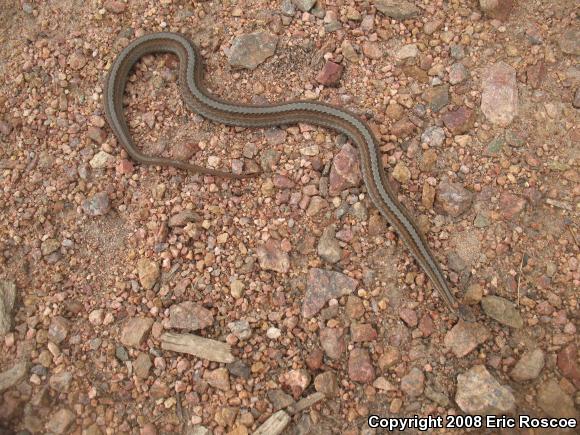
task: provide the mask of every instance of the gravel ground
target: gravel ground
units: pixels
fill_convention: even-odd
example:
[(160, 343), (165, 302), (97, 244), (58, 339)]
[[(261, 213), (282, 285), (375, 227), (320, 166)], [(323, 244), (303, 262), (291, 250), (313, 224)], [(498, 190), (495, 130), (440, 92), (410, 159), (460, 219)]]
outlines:
[[(579, 268), (580, 33), (577, 2), (570, 0), (496, 1), (308, 0), (261, 1), (108, 0), (31, 2), (0, 0), (0, 423), (4, 433), (141, 434), (369, 434), (367, 416), (498, 414), (579, 418), (580, 376), (577, 348)], [(134, 164), (119, 146), (104, 119), (102, 96), (104, 76), (118, 52), (138, 35), (164, 30), (184, 33), (203, 49), (208, 87), (219, 96), (237, 102), (254, 103), (304, 99), (324, 101), (350, 109), (366, 119), (380, 138), (383, 160), (400, 199), (414, 215), (462, 301), (472, 306), (475, 322), (463, 322), (452, 316), (392, 229), (372, 206), (360, 177), (357, 150), (341, 135), (308, 124), (265, 130), (231, 128), (204, 120), (183, 106), (177, 83), (177, 60), (170, 55), (148, 56), (136, 66), (126, 91), (126, 112), (135, 141), (148, 153), (173, 157), (234, 172), (264, 172), (254, 180), (226, 180)]]

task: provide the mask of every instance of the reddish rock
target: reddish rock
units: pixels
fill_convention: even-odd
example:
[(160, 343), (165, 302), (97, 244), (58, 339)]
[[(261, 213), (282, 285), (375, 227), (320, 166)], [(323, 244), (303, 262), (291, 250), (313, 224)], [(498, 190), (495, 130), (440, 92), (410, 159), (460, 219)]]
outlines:
[(344, 337), (344, 330), (341, 328), (324, 328), (320, 330), (320, 339), (321, 345), (324, 351), (329, 358), (334, 359), (339, 359), (346, 350), (346, 343)]
[(474, 115), (472, 110), (464, 106), (462, 106), (457, 109), (443, 114), (441, 118), (445, 126), (452, 134), (457, 135), (464, 134), (468, 132), (472, 127), (474, 122)]
[(306, 363), (309, 369), (312, 370), (317, 370), (321, 368), (323, 361), (324, 352), (320, 349), (315, 349), (311, 352), (310, 352), (306, 358)]
[(399, 316), (409, 327), (413, 327), (417, 326), (418, 321), (416, 312), (414, 310), (407, 308), (402, 308), (399, 312)]
[(257, 254), (260, 266), (263, 270), (272, 270), (281, 273), (287, 273), (290, 267), (290, 261), (287, 253), (282, 250), (279, 241), (270, 238), (266, 243), (257, 247)]
[(452, 350), (456, 357), (461, 358), (473, 351), (478, 345), (484, 343), (490, 336), (489, 330), (479, 323), (473, 323), (460, 320), (446, 335), (444, 341), (445, 346)]
[(310, 318), (320, 311), (330, 299), (351, 294), (357, 287), (358, 281), (338, 272), (323, 270), (324, 269), (312, 268), (308, 274), (307, 288), (303, 303), (302, 314), (305, 318)]
[(322, 69), (318, 74), (316, 78), (316, 81), (323, 85), (328, 86), (337, 86), (339, 82), (343, 72), (344, 67), (340, 64), (331, 61), (327, 61)]
[(294, 398), (297, 399), (301, 396), (305, 389), (309, 386), (311, 381), (311, 377), (309, 373), (304, 369), (299, 369), (297, 370), (292, 370), (288, 372), (281, 375), (279, 379), (281, 383), (286, 389), (290, 391)]
[(541, 59), (536, 64), (529, 66), (526, 70), (526, 77), (528, 85), (535, 89), (539, 88), (543, 81), (545, 77), (547, 72), (545, 64)]
[(398, 137), (405, 137), (410, 135), (416, 131), (417, 126), (411, 122), (408, 118), (403, 118), (395, 123), (391, 128), (391, 134), (392, 134)]
[(401, 390), (411, 397), (417, 397), (423, 393), (425, 380), (425, 376), (421, 370), (417, 368), (412, 368), (408, 374), (401, 379)]
[(369, 353), (366, 349), (356, 348), (350, 352), (348, 364), (348, 370), (350, 379), (355, 382), (368, 383), (372, 383), (375, 378), (375, 373)]
[(509, 193), (503, 193), (500, 198), (499, 204), (501, 213), (504, 219), (508, 220), (512, 219), (521, 213), (525, 207), (526, 203), (525, 199), (516, 195)]
[(578, 354), (576, 346), (574, 343), (570, 343), (567, 347), (563, 348), (557, 355), (557, 364), (559, 369), (566, 378), (573, 382), (576, 388), (580, 389), (580, 370), (577, 361)]
[(461, 184), (457, 183), (443, 182), (439, 184), (436, 199), (436, 205), (443, 214), (452, 216), (453, 217), (457, 217), (467, 211), (471, 206), (473, 198), (473, 193), (464, 188)]
[(295, 184), (292, 180), (287, 177), (277, 174), (273, 176), (273, 183), (275, 187), (282, 189), (288, 189), (292, 188), (296, 185)]
[(434, 323), (432, 318), (429, 314), (425, 314), (421, 319), (419, 322), (419, 329), (424, 337), (428, 337), (429, 336), (433, 333), (434, 329)]
[(123, 160), (120, 160), (116, 167), (116, 170), (117, 174), (122, 175), (130, 174), (132, 173), (134, 169), (134, 165), (133, 164), (130, 160), (126, 159), (121, 159)]
[(91, 140), (93, 140), (95, 143), (100, 144), (104, 143), (107, 137), (107, 133), (103, 130), (97, 127), (91, 126), (87, 129), (87, 134)]
[(489, 17), (504, 21), (507, 19), (512, 9), (514, 4), (514, 0), (479, 0), (480, 7), (483, 12)]
[(351, 325), (351, 336), (353, 342), (365, 342), (372, 341), (376, 339), (378, 334), (374, 328), (370, 324), (366, 324), (355, 324)]
[(205, 328), (213, 324), (213, 315), (211, 311), (198, 304), (191, 301), (186, 301), (182, 303), (172, 305), (169, 309), (169, 320), (168, 324), (170, 328), (183, 329), (193, 331)]
[(517, 84), (516, 79), (516, 72), (514, 68), (502, 61), (501, 61), (485, 69), (482, 80), (482, 85), (481, 110), (489, 121), (502, 127), (506, 127), (511, 124), (518, 111), (519, 101)]
[(347, 143), (342, 148), (340, 152), (334, 158), (329, 178), (329, 195), (336, 196), (344, 189), (348, 187), (358, 186), (360, 184), (362, 177), (360, 170), (359, 159), (359, 154), (357, 150), (349, 144)]
[(120, 1), (112, 0), (106, 0), (103, 5), (106, 10), (112, 13), (118, 14), (123, 13), (126, 9), (126, 4)]

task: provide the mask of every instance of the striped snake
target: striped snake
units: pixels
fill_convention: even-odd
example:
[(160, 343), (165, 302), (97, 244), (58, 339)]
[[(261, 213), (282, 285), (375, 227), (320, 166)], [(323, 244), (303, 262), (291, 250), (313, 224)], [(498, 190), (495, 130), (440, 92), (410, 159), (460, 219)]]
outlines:
[(179, 82), (183, 98), (189, 109), (213, 121), (233, 126), (250, 127), (267, 127), (301, 123), (313, 124), (332, 129), (346, 135), (358, 147), (363, 178), (371, 200), (381, 213), (395, 229), (451, 310), (456, 313), (458, 304), (443, 274), (424, 237), (405, 208), (400, 204), (388, 181), (382, 163), (377, 140), (367, 123), (349, 111), (322, 102), (296, 101), (263, 105), (234, 104), (211, 95), (203, 85), (203, 68), (202, 59), (194, 44), (181, 34), (163, 32), (142, 36), (130, 43), (116, 58), (107, 75), (104, 98), (106, 118), (114, 133), (131, 158), (142, 164), (172, 166), (192, 172), (239, 179), (251, 176), (220, 171), (172, 159), (146, 155), (139, 151), (131, 137), (123, 111), (123, 95), (130, 71), (136, 62), (145, 55), (156, 53), (174, 53), (179, 59)]

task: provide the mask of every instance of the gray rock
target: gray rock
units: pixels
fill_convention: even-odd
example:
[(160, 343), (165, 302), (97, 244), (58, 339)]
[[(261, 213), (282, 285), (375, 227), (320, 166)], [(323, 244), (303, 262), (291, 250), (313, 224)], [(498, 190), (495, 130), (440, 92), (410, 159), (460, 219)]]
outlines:
[(517, 310), (514, 304), (506, 299), (496, 296), (487, 296), (482, 299), (481, 304), (484, 311), (488, 316), (501, 323), (508, 326), (520, 329), (523, 325), (523, 320), (520, 314)]
[(107, 192), (99, 192), (87, 199), (82, 202), (82, 208), (85, 213), (90, 216), (100, 216), (105, 215), (109, 211), (111, 207), (109, 198)]
[(135, 375), (141, 379), (145, 379), (148, 377), (150, 369), (151, 369), (152, 365), (151, 359), (147, 353), (141, 352), (137, 357), (133, 364), (134, 366)]
[(321, 258), (329, 263), (333, 264), (337, 262), (341, 259), (342, 255), (342, 250), (338, 241), (335, 236), (335, 230), (333, 226), (328, 226), (323, 232), (318, 244), (317, 249), (318, 254)]
[(258, 246), (256, 250), (260, 266), (263, 270), (272, 270), (281, 273), (288, 273), (290, 266), (290, 260), (287, 252), (283, 251), (279, 241), (270, 238), (266, 243)]
[(0, 373), (0, 394), (22, 381), (25, 377), (27, 373), (28, 367), (28, 363), (24, 362), (18, 362), (9, 369), (5, 371)]
[(243, 320), (236, 321), (228, 323), (228, 327), (237, 338), (241, 340), (246, 340), (251, 337), (252, 331), (248, 320), (243, 319)]
[(51, 321), (48, 332), (48, 338), (57, 345), (64, 341), (68, 334), (69, 328), (69, 321), (64, 318), (60, 316), (55, 316)]
[(377, 9), (382, 13), (387, 16), (399, 20), (405, 20), (411, 18), (415, 16), (420, 12), (419, 8), (415, 6), (415, 4), (405, 0), (375, 0), (374, 4)]
[(457, 376), (457, 390), (455, 400), (457, 404), (463, 412), (473, 415), (510, 414), (515, 410), (515, 399), (510, 389), (501, 385), (488, 371), (483, 365), (478, 365), (464, 373)]
[(564, 53), (572, 55), (579, 56), (580, 54), (580, 31), (579, 27), (574, 29), (570, 29), (564, 32), (561, 36), (558, 41), (560, 48)]
[(242, 35), (235, 38), (229, 51), (228, 60), (231, 66), (241, 68), (254, 69), (268, 58), (273, 55), (276, 49), (278, 38), (274, 35), (264, 32), (251, 33), (253, 34)]
[(425, 375), (419, 368), (413, 367), (408, 374), (401, 378), (401, 390), (405, 393), (410, 397), (416, 397), (421, 395), (424, 391)]
[(302, 315), (306, 318), (310, 318), (319, 312), (330, 299), (351, 294), (357, 287), (358, 281), (343, 274), (338, 272), (323, 270), (324, 269), (312, 268), (309, 273), (307, 283), (307, 288), (302, 309)]
[(537, 378), (544, 366), (545, 362), (544, 352), (540, 349), (537, 349), (525, 352), (521, 357), (511, 372), (511, 377), (518, 382), (523, 382)]
[(170, 328), (183, 329), (194, 331), (205, 328), (213, 324), (213, 315), (211, 311), (198, 304), (191, 301), (187, 301), (182, 303), (172, 305), (169, 309), (169, 318), (168, 325)]
[(71, 382), (72, 382), (73, 376), (70, 372), (65, 371), (63, 372), (57, 373), (51, 376), (49, 380), (49, 386), (54, 390), (60, 392), (66, 392), (69, 390)]
[(295, 403), (294, 399), (288, 394), (287, 394), (280, 389), (273, 390), (269, 390), (267, 393), (268, 400), (272, 403), (275, 412), (279, 410), (283, 409)]
[(473, 193), (464, 188), (461, 184), (444, 181), (445, 182), (440, 183), (437, 190), (436, 205), (443, 214), (454, 217), (458, 217), (467, 211), (471, 206), (473, 199)]
[(292, 1), (300, 11), (304, 12), (308, 12), (309, 11), (313, 8), (317, 0), (292, 0)]
[(280, 8), (282, 14), (288, 17), (293, 17), (296, 11), (296, 9), (294, 3), (290, 0), (283, 0), (281, 5)]
[(442, 145), (445, 139), (445, 134), (444, 130), (440, 127), (436, 126), (430, 126), (425, 130), (421, 136), (421, 141), (427, 144), (431, 147), (438, 147)]
[(11, 330), (13, 326), (13, 317), (12, 313), (16, 298), (16, 286), (14, 282), (7, 280), (0, 280), (0, 336), (3, 336)]
[(75, 421), (75, 414), (70, 410), (66, 408), (62, 408), (54, 413), (50, 418), (46, 425), (46, 429), (50, 432), (57, 434), (62, 434), (66, 433), (71, 426)]

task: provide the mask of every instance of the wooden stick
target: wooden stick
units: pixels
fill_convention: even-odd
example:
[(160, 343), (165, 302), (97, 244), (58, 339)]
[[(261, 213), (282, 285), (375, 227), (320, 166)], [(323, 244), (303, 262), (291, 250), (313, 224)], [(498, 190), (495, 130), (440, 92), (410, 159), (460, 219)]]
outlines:
[(205, 338), (190, 334), (178, 334), (169, 332), (161, 335), (161, 345), (162, 349), (167, 350), (194, 355), (194, 356), (211, 361), (223, 363), (229, 363), (234, 362), (235, 358), (231, 353), (230, 345), (218, 341)]

